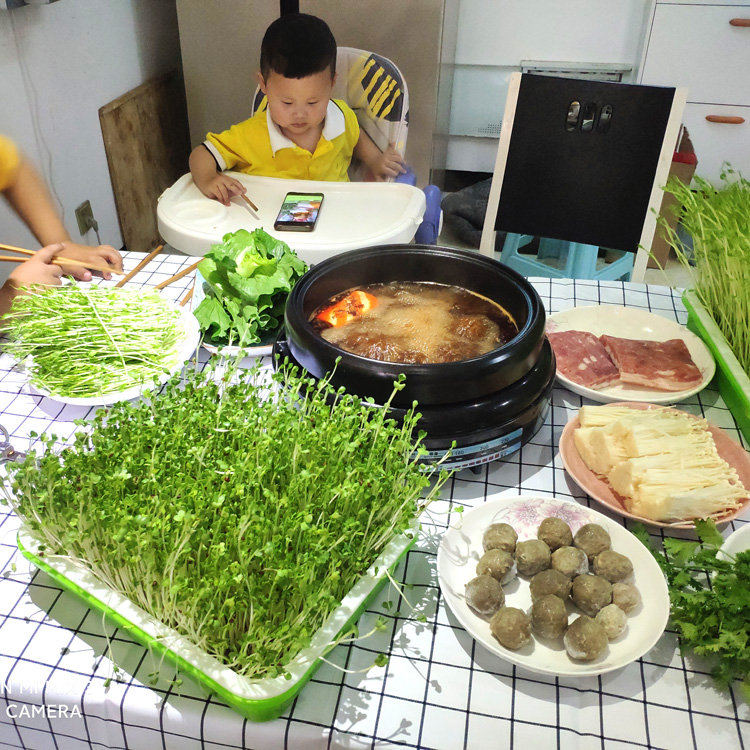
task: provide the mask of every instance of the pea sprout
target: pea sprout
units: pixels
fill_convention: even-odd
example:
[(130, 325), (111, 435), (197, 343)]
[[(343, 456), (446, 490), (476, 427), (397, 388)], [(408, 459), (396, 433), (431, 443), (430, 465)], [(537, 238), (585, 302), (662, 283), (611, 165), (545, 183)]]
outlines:
[(681, 223), (694, 242), (692, 253), (664, 219), (659, 220), (679, 260), (689, 270), (697, 297), (711, 315), (746, 373), (750, 376), (750, 182), (726, 166), (721, 176), (722, 186), (717, 188), (707, 181), (696, 177), (697, 190), (692, 190), (677, 179), (672, 178), (664, 189), (677, 198)]
[(180, 363), (180, 342), (184, 335), (178, 310), (157, 292), (98, 286), (85, 289), (82, 285), (72, 284), (56, 288), (35, 287), (15, 300), (11, 312), (4, 318), (10, 339), (4, 349), (15, 359), (26, 363), (31, 384), (54, 395), (68, 397), (93, 397), (122, 390), (153, 380)]

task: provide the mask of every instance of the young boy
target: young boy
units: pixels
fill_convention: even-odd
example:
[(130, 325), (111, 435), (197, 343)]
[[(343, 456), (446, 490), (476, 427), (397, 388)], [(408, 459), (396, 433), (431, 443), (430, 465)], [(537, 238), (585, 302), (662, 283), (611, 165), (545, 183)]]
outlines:
[[(35, 284), (59, 285), (62, 274), (70, 275), (80, 280), (89, 281), (93, 274), (88, 269), (77, 266), (61, 266), (51, 263), (55, 256), (64, 254), (66, 258), (95, 264), (108, 263), (115, 270), (122, 271), (122, 258), (116, 249), (110, 246), (91, 247), (73, 243), (54, 206), (43, 180), (34, 168), (20, 153), (12, 141), (0, 135), (0, 192), (17, 215), (24, 221), (40, 243), (45, 247), (28, 260), (20, 264), (12, 271), (4, 285), (0, 289), (0, 316), (9, 310), (13, 300), (19, 293), (19, 287)], [(104, 273), (105, 278), (110, 278), (110, 274)]]
[(233, 169), (244, 173), (285, 178), (336, 181), (348, 181), (347, 171), (353, 155), (365, 163), (377, 181), (404, 173), (403, 160), (392, 146), (383, 153), (360, 128), (354, 113), (343, 101), (330, 99), (336, 75), (336, 42), (327, 24), (317, 17), (300, 13), (281, 16), (268, 27), (262, 42), (259, 81), (260, 87), (267, 98), (267, 109), (219, 134), (209, 133), (205, 142), (192, 151), (190, 158), (190, 169), (194, 182), (204, 195), (228, 205), (232, 196), (245, 193), (244, 185), (222, 171)]

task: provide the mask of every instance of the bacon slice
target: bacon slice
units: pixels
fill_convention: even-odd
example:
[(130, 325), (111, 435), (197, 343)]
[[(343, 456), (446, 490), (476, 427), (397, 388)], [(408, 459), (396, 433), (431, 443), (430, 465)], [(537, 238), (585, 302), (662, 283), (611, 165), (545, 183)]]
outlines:
[(621, 382), (647, 387), (651, 389), (670, 391), (680, 391), (689, 389), (701, 383), (703, 376), (693, 360), (683, 339), (675, 339), (664, 341), (650, 341), (626, 339), (605, 335), (599, 338), (619, 370)]
[(619, 372), (603, 345), (595, 335), (587, 331), (548, 332), (547, 336), (553, 348), (557, 362), (557, 369), (559, 373), (573, 382), (585, 387), (596, 390), (610, 385), (619, 379)]

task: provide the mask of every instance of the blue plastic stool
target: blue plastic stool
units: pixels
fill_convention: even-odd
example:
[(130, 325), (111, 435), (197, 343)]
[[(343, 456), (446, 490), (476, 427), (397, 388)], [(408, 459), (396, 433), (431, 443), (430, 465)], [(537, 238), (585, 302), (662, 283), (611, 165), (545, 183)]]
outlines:
[[(623, 279), (628, 282), (633, 268), (634, 253), (623, 252), (620, 257), (597, 270), (597, 258), (599, 246), (544, 238), (540, 238), (538, 255), (521, 255), (518, 250), (529, 243), (535, 238), (531, 235), (507, 233), (499, 261), (525, 276), (537, 276), (553, 278), (565, 278), (607, 280)], [(551, 266), (539, 260), (545, 258), (562, 258), (566, 257), (565, 267), (561, 269)]]

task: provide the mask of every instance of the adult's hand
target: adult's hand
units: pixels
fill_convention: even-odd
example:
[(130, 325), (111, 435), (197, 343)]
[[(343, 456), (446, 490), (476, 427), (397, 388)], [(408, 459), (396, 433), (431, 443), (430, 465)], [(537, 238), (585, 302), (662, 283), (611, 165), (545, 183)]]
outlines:
[[(96, 247), (69, 242), (65, 242), (62, 248), (56, 255), (73, 260), (96, 265), (112, 266), (113, 271), (122, 272), (122, 258), (120, 254), (113, 246), (103, 245)], [(111, 279), (111, 273), (105, 272), (92, 271), (80, 266), (62, 264), (63, 273), (82, 281), (89, 281), (95, 275), (107, 279)]]

